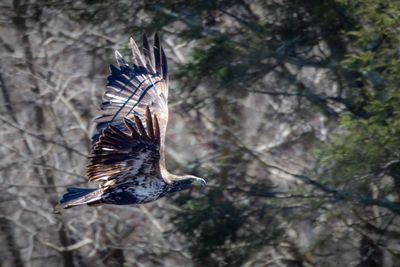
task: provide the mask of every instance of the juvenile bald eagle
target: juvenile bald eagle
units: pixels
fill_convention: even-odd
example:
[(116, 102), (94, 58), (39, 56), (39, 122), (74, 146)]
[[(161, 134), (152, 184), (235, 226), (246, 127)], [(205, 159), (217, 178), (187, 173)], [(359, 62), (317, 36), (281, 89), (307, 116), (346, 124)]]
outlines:
[(206, 185), (205, 180), (191, 175), (178, 176), (168, 172), (165, 165), (165, 139), (168, 117), (168, 71), (167, 60), (157, 34), (155, 37), (153, 50), (151, 52), (147, 37), (143, 33), (143, 56), (132, 38), (130, 40), (134, 63), (132, 67), (128, 65), (119, 52), (114, 52), (119, 68), (110, 65), (111, 73), (108, 78), (108, 82), (101, 106), (98, 112), (99, 116), (95, 119), (97, 132), (93, 137), (93, 145), (87, 168), (87, 176), (89, 181), (101, 181), (99, 188), (68, 188), (56, 209), (64, 209), (83, 204), (93, 205), (110, 204), (122, 205), (127, 204), (138, 204), (154, 201), (166, 195), (189, 188), (193, 185)]

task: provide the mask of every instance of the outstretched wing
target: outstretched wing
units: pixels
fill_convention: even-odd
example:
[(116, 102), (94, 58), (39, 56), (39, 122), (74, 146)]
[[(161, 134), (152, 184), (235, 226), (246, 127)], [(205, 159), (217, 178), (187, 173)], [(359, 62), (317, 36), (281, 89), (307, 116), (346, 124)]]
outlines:
[(128, 181), (137, 177), (161, 177), (160, 170), (160, 132), (159, 123), (156, 115), (152, 118), (148, 106), (145, 113), (147, 127), (145, 128), (139, 116), (134, 115), (134, 121), (124, 118), (124, 131), (121, 130), (111, 125), (104, 129), (98, 140), (94, 146), (87, 169), (87, 174), (89, 181), (103, 181), (103, 186), (118, 184)]
[[(97, 133), (93, 137), (93, 142), (97, 141), (101, 131), (110, 125), (120, 130), (124, 130), (124, 118), (132, 119), (136, 116), (143, 120), (146, 108), (148, 105), (156, 115), (159, 121), (160, 133), (160, 148), (161, 164), (165, 167), (164, 152), (165, 135), (168, 119), (168, 69), (166, 57), (156, 33), (152, 54), (147, 38), (143, 33), (143, 56), (132, 37), (130, 43), (132, 50), (134, 63), (133, 66), (129, 66), (117, 50), (115, 54), (119, 67), (110, 66), (111, 73), (108, 79), (107, 88), (103, 97), (103, 101), (98, 112), (100, 116), (95, 121), (97, 124)], [(147, 128), (147, 124), (143, 126)]]

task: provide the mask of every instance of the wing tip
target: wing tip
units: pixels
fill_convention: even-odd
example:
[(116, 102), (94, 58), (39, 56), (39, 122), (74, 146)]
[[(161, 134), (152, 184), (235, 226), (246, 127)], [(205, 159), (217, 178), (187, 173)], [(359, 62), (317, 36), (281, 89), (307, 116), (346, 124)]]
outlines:
[(115, 50), (115, 54), (114, 52), (116, 60), (119, 66), (127, 65), (127, 64), (122, 55), (118, 50)]
[(145, 31), (142, 31), (142, 40), (145, 41), (145, 40), (148, 41), (147, 35)]

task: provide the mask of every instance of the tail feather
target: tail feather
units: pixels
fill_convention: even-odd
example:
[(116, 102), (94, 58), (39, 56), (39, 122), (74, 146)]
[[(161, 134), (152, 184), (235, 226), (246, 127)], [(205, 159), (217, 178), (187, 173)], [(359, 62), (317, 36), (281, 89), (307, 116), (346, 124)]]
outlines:
[(60, 201), (60, 203), (64, 203), (72, 200), (86, 195), (96, 190), (97, 189), (85, 188), (68, 188), (66, 193), (65, 193)]
[(55, 209), (56, 212), (60, 212), (62, 209), (66, 209), (75, 206), (85, 204), (89, 204), (92, 202), (98, 201), (101, 197), (101, 195), (99, 194), (90, 194), (92, 193), (96, 191), (97, 191), (97, 189), (87, 188), (68, 188), (66, 193), (65, 193), (60, 201), (60, 204), (57, 205)]

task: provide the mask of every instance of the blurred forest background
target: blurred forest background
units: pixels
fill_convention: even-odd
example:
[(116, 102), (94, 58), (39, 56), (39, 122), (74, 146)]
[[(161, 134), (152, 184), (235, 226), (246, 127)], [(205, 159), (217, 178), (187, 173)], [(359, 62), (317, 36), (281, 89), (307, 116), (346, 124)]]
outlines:
[[(400, 52), (400, 1), (375, 0), (214, 0), (109, 1), (87, 0), (62, 1), (46, 0), (5, 0), (0, 3), (0, 159), (1, 180), (0, 191), (0, 267), (40, 266), (291, 266), (400, 266)], [(167, 134), (167, 165), (171, 171), (190, 173), (207, 178), (208, 187), (186, 191), (150, 204), (135, 206), (80, 207), (68, 210), (61, 215), (53, 214), (53, 209), (67, 186), (86, 186), (85, 165), (94, 125), (93, 120), (105, 87), (109, 64), (115, 64), (114, 49), (118, 49), (130, 63), (129, 36), (139, 42), (143, 31), (150, 35), (159, 32), (170, 64), (170, 119)]]

